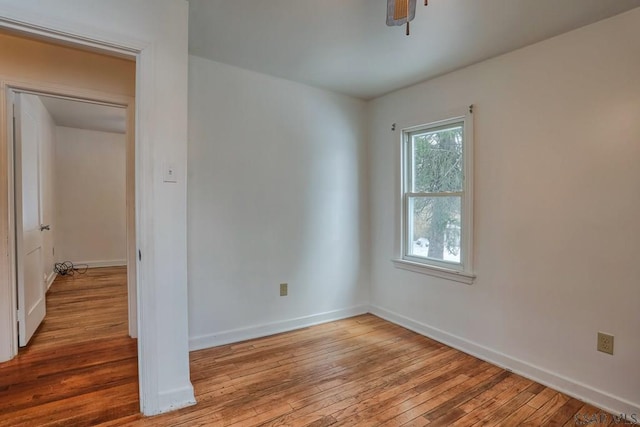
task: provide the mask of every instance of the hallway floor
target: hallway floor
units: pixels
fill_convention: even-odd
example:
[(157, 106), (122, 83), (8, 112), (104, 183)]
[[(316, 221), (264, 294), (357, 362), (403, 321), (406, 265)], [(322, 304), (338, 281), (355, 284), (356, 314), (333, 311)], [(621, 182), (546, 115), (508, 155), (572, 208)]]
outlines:
[(127, 317), (127, 280), (125, 267), (89, 269), (85, 274), (57, 277), (47, 295), (47, 315), (28, 345), (20, 350), (16, 358), (0, 365), (0, 426), (91, 425), (139, 413), (137, 359), (137, 342), (128, 336)]

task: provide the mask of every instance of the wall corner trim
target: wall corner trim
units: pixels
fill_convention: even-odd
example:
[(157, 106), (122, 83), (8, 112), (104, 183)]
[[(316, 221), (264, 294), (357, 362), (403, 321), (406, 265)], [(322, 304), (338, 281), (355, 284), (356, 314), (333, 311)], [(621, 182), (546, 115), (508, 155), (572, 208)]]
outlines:
[(90, 268), (116, 267), (127, 266), (127, 259), (117, 259), (115, 260), (103, 260), (81, 261), (71, 261), (75, 266), (82, 265), (86, 265)]
[(575, 380), (537, 366), (483, 346), (479, 344), (457, 336), (409, 318), (376, 305), (371, 305), (369, 312), (381, 318), (456, 349), (549, 387), (614, 414), (625, 414), (640, 413), (640, 403), (631, 402)]
[(212, 334), (190, 337), (189, 342), (189, 349), (192, 351), (258, 338), (303, 328), (319, 324), (369, 313), (369, 305), (360, 305), (358, 306), (305, 316), (292, 319), (279, 321), (265, 324), (230, 330)]
[(57, 273), (54, 271), (52, 271), (48, 276), (45, 283), (46, 287), (46, 290), (44, 291), (48, 291), (57, 276)]
[(185, 387), (159, 392), (157, 401), (158, 403), (158, 408), (150, 408), (148, 413), (145, 412), (145, 415), (157, 415), (163, 413), (169, 412), (186, 407), (196, 405), (196, 400), (194, 396), (194, 390), (192, 385), (188, 383)]

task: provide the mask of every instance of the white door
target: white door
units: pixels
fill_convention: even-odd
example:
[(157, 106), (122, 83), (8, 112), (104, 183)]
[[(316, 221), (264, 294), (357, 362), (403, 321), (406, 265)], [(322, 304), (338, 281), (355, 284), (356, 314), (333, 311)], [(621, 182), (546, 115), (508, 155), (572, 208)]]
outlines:
[(17, 94), (14, 111), (15, 119), (14, 139), (15, 143), (15, 213), (16, 235), (16, 256), (18, 300), (19, 346), (26, 346), (33, 334), (44, 318), (46, 311), (45, 284), (43, 273), (42, 223), (40, 163), (41, 150), (38, 124), (28, 95)]

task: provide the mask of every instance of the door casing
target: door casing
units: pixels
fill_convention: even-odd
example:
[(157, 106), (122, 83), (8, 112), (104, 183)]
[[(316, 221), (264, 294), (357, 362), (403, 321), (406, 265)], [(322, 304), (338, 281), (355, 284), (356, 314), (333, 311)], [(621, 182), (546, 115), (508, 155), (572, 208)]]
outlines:
[[(154, 297), (154, 256), (152, 215), (153, 209), (153, 171), (154, 159), (150, 136), (153, 128), (153, 119), (139, 112), (147, 110), (152, 104), (154, 88), (154, 46), (134, 38), (122, 36), (109, 40), (104, 40), (88, 35), (78, 35), (56, 29), (0, 17), (0, 28), (25, 34), (59, 43), (76, 46), (110, 55), (136, 59), (136, 98), (120, 96), (41, 82), (6, 81), (0, 82), (0, 128), (7, 130), (0, 135), (0, 165), (5, 166), (5, 173), (0, 174), (0, 252), (3, 256), (0, 265), (6, 273), (0, 276), (0, 296), (7, 297), (0, 304), (0, 336), (11, 336), (10, 342), (0, 342), (0, 360), (8, 360), (16, 354), (17, 347), (14, 328), (16, 324), (15, 297), (15, 268), (9, 268), (15, 261), (9, 242), (15, 241), (10, 232), (14, 226), (9, 217), (9, 203), (14, 197), (11, 179), (13, 170), (8, 161), (13, 155), (9, 142), (9, 124), (6, 93), (9, 88), (95, 100), (127, 106), (128, 129), (136, 129), (127, 139), (132, 141), (128, 146), (128, 169), (133, 171), (131, 201), (127, 195), (128, 203), (133, 203), (133, 208), (127, 211), (134, 212), (134, 239), (127, 239), (134, 244), (128, 249), (134, 262), (129, 266), (134, 272), (135, 280), (129, 280), (129, 292), (136, 297), (130, 311), (136, 320), (134, 331), (138, 339), (138, 365), (141, 412), (148, 414), (159, 413), (161, 406), (158, 397), (158, 383), (154, 375), (160, 369), (156, 351), (158, 339), (155, 328), (156, 303)], [(138, 250), (145, 253), (145, 262), (141, 263), (137, 257)]]

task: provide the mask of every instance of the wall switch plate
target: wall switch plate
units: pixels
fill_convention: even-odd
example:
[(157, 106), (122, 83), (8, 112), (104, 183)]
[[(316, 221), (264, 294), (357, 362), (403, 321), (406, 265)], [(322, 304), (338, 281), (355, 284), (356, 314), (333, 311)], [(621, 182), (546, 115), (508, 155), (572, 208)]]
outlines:
[(177, 174), (175, 166), (176, 165), (172, 162), (165, 162), (163, 166), (163, 181), (165, 182), (172, 183), (176, 183), (177, 181)]
[(280, 286), (280, 296), (287, 296), (288, 294), (288, 284), (286, 283), (281, 283)]
[(600, 332), (598, 332), (597, 349), (598, 351), (613, 355), (614, 343), (614, 336)]

